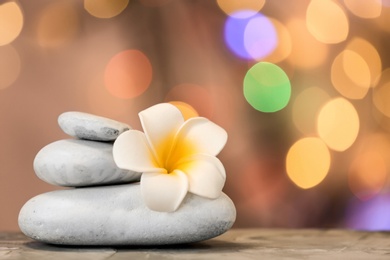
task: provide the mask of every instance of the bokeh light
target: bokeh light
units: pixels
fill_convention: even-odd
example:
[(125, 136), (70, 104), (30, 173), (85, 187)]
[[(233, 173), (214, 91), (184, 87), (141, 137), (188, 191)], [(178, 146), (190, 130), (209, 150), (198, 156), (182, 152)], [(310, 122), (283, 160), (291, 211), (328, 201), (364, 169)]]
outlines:
[[(390, 33), (390, 25), (389, 27), (390, 21), (390, 2), (387, 0), (382, 0), (382, 4), (381, 15), (378, 17), (374, 19), (374, 21), (381, 31)], [(379, 1), (381, 0), (376, 0)]]
[(336, 151), (343, 151), (349, 148), (353, 144), (356, 139), (359, 132), (360, 127), (360, 123), (358, 115), (356, 110), (352, 104), (347, 100), (343, 98), (339, 97), (340, 98), (335, 98), (325, 104), (320, 111), (317, 121), (317, 129), (318, 133), (321, 138), (328, 146), (330, 148)]
[(190, 105), (184, 102), (178, 101), (170, 101), (169, 103), (175, 106), (179, 109), (183, 116), (185, 120), (189, 120), (187, 119), (194, 117), (198, 117), (199, 115), (195, 109)]
[(246, 26), (244, 34), (244, 44), (245, 48), (251, 57), (255, 59), (261, 59), (267, 56), (274, 51), (277, 45), (278, 41), (276, 29), (270, 19), (264, 16), (257, 16), (250, 19)]
[(18, 77), (20, 73), (21, 67), (21, 63), (19, 54), (15, 48), (11, 45), (6, 45), (4, 46), (0, 46), (0, 58), (1, 56), (0, 63), (0, 89), (4, 89), (10, 86)]
[(380, 79), (376, 87), (374, 88), (372, 98), (373, 96), (373, 102), (376, 108), (385, 116), (390, 118), (390, 102), (389, 104), (390, 96), (390, 67), (382, 72)]
[(324, 43), (331, 44), (339, 43), (343, 41), (347, 38), (349, 31), (349, 24), (348, 19), (343, 9), (335, 2), (331, 0), (312, 0), (309, 4), (306, 15), (306, 24), (308, 29), (313, 36), (319, 41)]
[(384, 159), (387, 168), (390, 168), (390, 135), (387, 134), (387, 132), (375, 132), (368, 134), (364, 135), (357, 149), (358, 150), (357, 154), (359, 154), (365, 151), (372, 151), (380, 154)]
[(350, 11), (355, 15), (361, 18), (366, 18), (366, 19), (379, 17), (381, 13), (382, 7), (382, 1), (380, 0), (364, 0), (366, 1), (358, 0), (344, 0), (344, 4), (348, 9)]
[(364, 60), (367, 64), (370, 71), (371, 83), (372, 88), (376, 83), (376, 82), (382, 71), (382, 65), (381, 58), (376, 48), (369, 42), (365, 39), (358, 37), (354, 37), (348, 44), (345, 49), (348, 50), (352, 51), (360, 55)]
[(259, 13), (255, 13), (245, 10), (247, 11), (238, 11), (241, 14), (254, 14), (248, 18), (240, 18), (230, 17), (226, 20), (225, 27), (225, 41), (227, 45), (234, 54), (241, 58), (250, 60), (251, 59), (261, 59), (269, 55), (276, 47), (278, 42), (276, 29), (270, 20), (265, 16)]
[(19, 5), (15, 1), (11, 1), (0, 4), (0, 46), (2, 46), (10, 43), (18, 37), (23, 27), (24, 20), (22, 11)]
[(114, 96), (123, 99), (127, 99), (134, 98), (142, 94), (149, 86), (152, 80), (152, 66), (147, 56), (138, 50), (125, 50), (113, 56), (106, 66), (104, 76), (105, 85), (109, 92)]
[(211, 119), (213, 115), (214, 109), (212, 100), (209, 92), (207, 88), (199, 85), (186, 83), (182, 83), (171, 88), (165, 98), (165, 102), (178, 101), (183, 102), (191, 106), (201, 116)]
[(289, 177), (296, 185), (304, 189), (312, 188), (322, 182), (328, 173), (331, 163), (331, 158), (330, 153), (325, 143), (321, 139), (314, 137), (308, 137), (299, 140), (290, 147), (286, 159), (286, 170)]
[(351, 201), (349, 206), (347, 209), (346, 226), (352, 229), (374, 231), (379, 231), (390, 230), (390, 193), (386, 193), (377, 196), (370, 200), (362, 201), (356, 198)]
[(289, 102), (291, 94), (291, 87), (290, 80), (282, 69), (276, 65), (268, 62), (259, 62), (249, 69), (245, 76), (243, 89), (245, 98), (250, 105), (261, 112), (275, 112), (284, 108)]
[[(142, 129), (137, 113), (156, 103), (170, 102), (180, 110), (186, 119), (196, 116), (206, 117), (222, 127), (229, 133), (229, 141), (219, 156), (229, 176), (224, 189), (236, 204), (238, 213), (235, 228), (282, 227), (300, 228), (341, 227), (347, 216), (345, 210), (350, 198), (359, 201), (372, 202), (390, 191), (390, 0), (313, 0), (293, 1), (247, 0), (185, 1), (177, 0), (53, 0), (0, 0), (0, 93), (2, 137), (0, 156), (5, 163), (0, 164), (0, 175), (9, 184), (0, 189), (0, 204), (11, 206), (0, 213), (0, 229), (18, 231), (17, 214), (29, 195), (54, 188), (24, 173), (31, 170), (27, 162), (31, 162), (39, 147), (65, 137), (55, 120), (64, 111), (83, 111), (127, 123), (136, 129)], [(366, 214), (363, 221), (381, 221), (376, 214)], [(367, 208), (357, 207), (354, 216), (363, 215)], [(334, 104), (338, 98), (345, 106)], [(15, 198), (15, 203), (7, 203), (10, 197)], [(24, 187), (15, 190), (15, 185)]]
[[(386, 116), (375, 108), (375, 105), (374, 108), (370, 111), (372, 116), (374, 120), (374, 122), (373, 122), (376, 127), (378, 127), (378, 130), (389, 131), (390, 131), (390, 118)], [(390, 161), (390, 156), (388, 159), (389, 163)], [(390, 149), (389, 151), (389, 156), (390, 154)], [(389, 167), (390, 169), (390, 164)]]
[(273, 18), (270, 18), (270, 20), (274, 26), (277, 34), (277, 39), (278, 41), (276, 47), (273, 51), (272, 53), (271, 53), (263, 59), (263, 61), (267, 61), (273, 63), (277, 63), (284, 60), (285, 59), (290, 55), (292, 47), (292, 42), (290, 34), (286, 27), (279, 21)]
[(127, 6), (129, 2), (129, 0), (114, 0), (116, 1), (108, 0), (84, 0), (84, 7), (87, 12), (93, 16), (99, 18), (111, 18), (116, 16), (122, 12)]
[(321, 108), (324, 104), (330, 100), (329, 94), (320, 87), (309, 87), (302, 91), (294, 100), (292, 111), (292, 118), (295, 125), (300, 132), (304, 134), (309, 135), (316, 133), (316, 122), (318, 114)]
[(331, 78), (333, 85), (339, 93), (348, 98), (353, 99), (361, 99), (365, 97), (370, 87), (371, 83), (371, 76), (369, 67), (367, 63), (360, 55), (353, 51), (347, 49), (341, 52), (334, 60), (331, 69)]
[(390, 0), (375, 0), (381, 3), (383, 7), (390, 7)]
[(310, 69), (315, 68), (323, 64), (327, 57), (328, 53), (328, 46), (325, 44), (318, 41), (310, 34), (305, 25), (305, 20), (297, 18), (293, 18), (287, 22), (286, 26), (290, 33), (292, 41), (292, 48), (290, 56), (288, 57), (288, 61), (293, 65), (301, 69)]
[[(227, 15), (232, 16), (236, 18), (247, 18), (254, 15), (255, 13), (260, 11), (264, 5), (265, 4), (265, 0), (239, 0), (241, 1), (233, 0), (217, 0), (218, 5)], [(238, 12), (244, 10), (249, 10), (254, 12)]]
[(74, 4), (70, 2), (66, 1), (56, 1), (52, 2), (44, 8), (38, 18), (37, 33), (37, 40), (39, 45), (43, 47), (49, 47), (54, 48), (63, 46), (68, 43), (72, 41), (76, 36), (79, 31), (80, 21), (79, 14)]
[(366, 200), (371, 198), (376, 195), (381, 191), (385, 184), (387, 180), (387, 169), (384, 157), (378, 151), (374, 150), (366, 150), (358, 155), (353, 161), (349, 170), (349, 185), (351, 190), (355, 195), (357, 197), (362, 200)]

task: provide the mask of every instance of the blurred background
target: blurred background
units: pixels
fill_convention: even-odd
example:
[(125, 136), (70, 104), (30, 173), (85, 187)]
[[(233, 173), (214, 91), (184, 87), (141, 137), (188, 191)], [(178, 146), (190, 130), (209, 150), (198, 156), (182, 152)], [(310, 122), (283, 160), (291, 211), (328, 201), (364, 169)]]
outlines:
[(205, 0), (21, 0), (17, 1), (0, 1), (0, 231), (18, 231), (17, 216), (22, 205), (30, 198), (41, 193), (61, 188), (44, 183), (35, 176), (32, 165), (36, 153), (47, 144), (68, 137), (58, 128), (57, 117), (65, 111), (82, 111), (107, 117), (130, 124), (133, 128), (141, 129), (137, 112), (157, 103), (176, 101), (181, 106), (208, 118), (225, 128), (229, 135), (228, 144), (219, 156), (227, 169), (227, 180), (224, 190), (233, 200), (237, 209), (236, 227), (347, 228), (371, 230), (390, 230), (390, 134), (390, 0), (301, 0), (295, 1), (273, 0)]

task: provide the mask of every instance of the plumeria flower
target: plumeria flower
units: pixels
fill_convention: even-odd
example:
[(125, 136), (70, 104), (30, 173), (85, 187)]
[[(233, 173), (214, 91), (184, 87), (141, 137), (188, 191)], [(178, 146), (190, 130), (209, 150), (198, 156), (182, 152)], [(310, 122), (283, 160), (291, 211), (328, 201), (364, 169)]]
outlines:
[(219, 197), (226, 179), (224, 166), (216, 156), (223, 148), (227, 140), (227, 134), (224, 129), (203, 117), (195, 117), (185, 120), (177, 107), (168, 103), (160, 103), (138, 113), (144, 132), (136, 130), (129, 130), (121, 134), (114, 143), (113, 156), (118, 167), (143, 173), (140, 182), (142, 196), (148, 208), (155, 211), (166, 212), (175, 211), (179, 206), (188, 192), (207, 198), (214, 199)]

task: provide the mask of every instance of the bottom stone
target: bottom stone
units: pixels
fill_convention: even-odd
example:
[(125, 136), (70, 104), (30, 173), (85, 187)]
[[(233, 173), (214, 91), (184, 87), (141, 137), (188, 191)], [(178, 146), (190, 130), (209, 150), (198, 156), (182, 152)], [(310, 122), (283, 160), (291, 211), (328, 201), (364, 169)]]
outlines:
[(170, 213), (152, 211), (145, 206), (142, 200), (139, 183), (119, 185), (84, 188), (68, 190), (59, 190), (39, 195), (29, 200), (22, 208), (19, 215), (19, 225), (22, 232), (26, 235), (36, 240), (47, 243), (69, 245), (164, 245), (197, 242), (215, 237), (229, 230), (236, 219), (236, 211), (233, 203), (227, 195), (223, 193), (219, 198), (212, 200), (204, 198), (188, 193), (178, 210)]

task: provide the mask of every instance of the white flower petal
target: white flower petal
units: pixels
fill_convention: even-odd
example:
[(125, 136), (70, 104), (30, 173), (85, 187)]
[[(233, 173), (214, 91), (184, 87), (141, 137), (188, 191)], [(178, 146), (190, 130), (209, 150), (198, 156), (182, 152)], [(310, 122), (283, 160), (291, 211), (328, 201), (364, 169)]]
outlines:
[(188, 180), (186, 175), (180, 171), (176, 170), (170, 174), (152, 173), (144, 173), (141, 177), (141, 190), (143, 197), (144, 201), (148, 208), (155, 211), (166, 212), (172, 212), (176, 210), (180, 205), (188, 191)]
[(113, 145), (113, 157), (115, 162), (119, 168), (126, 169), (138, 172), (166, 172), (165, 169), (159, 168), (157, 163), (153, 155), (150, 150), (145, 134), (139, 131), (135, 130), (129, 130), (118, 136)]
[(142, 126), (152, 150), (160, 165), (164, 162), (169, 152), (170, 152), (174, 137), (180, 127), (184, 123), (184, 119), (179, 109), (173, 105), (168, 103), (162, 103), (153, 106), (147, 109), (140, 112), (139, 115)]
[(226, 180), (226, 175), (225, 170), (223, 165), (218, 158), (209, 155), (201, 154), (196, 154), (182, 161), (177, 165), (179, 169), (187, 174), (189, 185), (189, 192), (200, 196), (209, 198), (214, 199), (219, 197)]
[(192, 154), (197, 154), (202, 153), (211, 155), (216, 156), (222, 149), (225, 145), (227, 141), (227, 134), (225, 130), (216, 124), (212, 122), (205, 118), (199, 117), (188, 119), (184, 124), (183, 124), (175, 138), (174, 147), (172, 151), (172, 156), (173, 160), (177, 160), (181, 158), (186, 157)]

